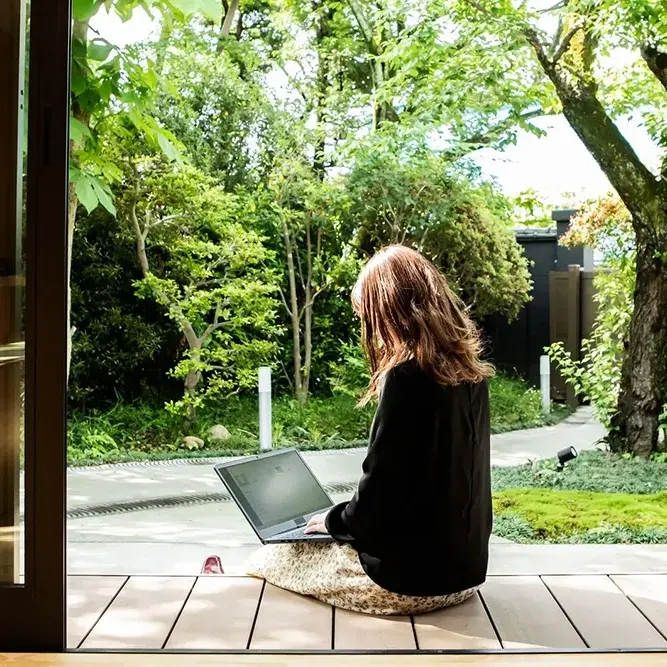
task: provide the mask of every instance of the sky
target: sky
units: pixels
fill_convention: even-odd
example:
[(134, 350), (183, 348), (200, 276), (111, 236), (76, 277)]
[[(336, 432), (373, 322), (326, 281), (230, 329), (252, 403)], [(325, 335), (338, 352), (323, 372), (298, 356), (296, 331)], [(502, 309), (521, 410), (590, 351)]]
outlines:
[[(532, 189), (544, 203), (558, 207), (573, 207), (587, 200), (607, 193), (610, 189), (609, 182), (587, 150), (562, 116), (537, 119), (534, 123), (546, 131), (546, 136), (539, 137), (523, 131), (519, 133), (516, 144), (503, 150), (486, 149), (476, 152), (474, 159), (485, 175), (494, 179), (505, 194), (512, 196)], [(150, 38), (157, 29), (157, 24), (139, 9), (128, 23), (122, 23), (115, 14), (108, 15), (102, 10), (90, 24), (106, 39), (120, 47)], [(644, 129), (637, 124), (629, 121), (619, 121), (619, 126), (640, 157), (651, 170), (656, 170), (659, 162), (659, 152)]]

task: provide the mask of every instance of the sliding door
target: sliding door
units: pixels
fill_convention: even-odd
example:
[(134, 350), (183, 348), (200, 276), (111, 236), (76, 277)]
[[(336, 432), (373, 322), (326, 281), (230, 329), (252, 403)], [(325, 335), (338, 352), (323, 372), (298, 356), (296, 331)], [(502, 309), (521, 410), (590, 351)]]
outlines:
[(0, 650), (61, 650), (65, 646), (65, 448), (67, 253), (68, 106), (69, 76), (69, 0), (0, 0)]

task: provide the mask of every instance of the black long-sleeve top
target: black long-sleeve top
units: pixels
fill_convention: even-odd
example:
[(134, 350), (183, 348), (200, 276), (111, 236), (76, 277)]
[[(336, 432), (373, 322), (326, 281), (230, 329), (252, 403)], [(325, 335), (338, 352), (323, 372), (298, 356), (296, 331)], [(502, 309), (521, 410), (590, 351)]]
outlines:
[(364, 570), (373, 581), (386, 590), (405, 595), (426, 596), (447, 594), (467, 589), (485, 582), (488, 561), (488, 546), (492, 525), (490, 470), (490, 420), (487, 382), (444, 387), (422, 370), (415, 361), (409, 361), (387, 372), (370, 435), (370, 443), (358, 489), (351, 501), (337, 505), (327, 514), (326, 527), (336, 541), (350, 543), (357, 551)]

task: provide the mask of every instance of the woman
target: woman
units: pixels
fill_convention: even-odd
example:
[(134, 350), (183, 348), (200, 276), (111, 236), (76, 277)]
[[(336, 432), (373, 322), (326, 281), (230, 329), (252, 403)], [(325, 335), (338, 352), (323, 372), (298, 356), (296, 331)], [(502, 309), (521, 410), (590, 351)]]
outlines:
[(436, 267), (417, 252), (402, 246), (390, 246), (377, 253), (362, 271), (351, 298), (362, 325), (362, 341), (373, 375), (362, 403), (378, 397), (379, 403), (370, 434), (370, 444), (355, 497), (310, 520), (306, 533), (330, 533), (336, 542), (271, 545), (258, 551), (248, 571), (276, 585), (349, 610), (377, 614), (415, 614), (462, 602), (485, 581), (492, 520), (490, 480), (490, 422), (487, 380), (493, 373), (492, 367), (481, 360), (479, 335), (462, 305)]

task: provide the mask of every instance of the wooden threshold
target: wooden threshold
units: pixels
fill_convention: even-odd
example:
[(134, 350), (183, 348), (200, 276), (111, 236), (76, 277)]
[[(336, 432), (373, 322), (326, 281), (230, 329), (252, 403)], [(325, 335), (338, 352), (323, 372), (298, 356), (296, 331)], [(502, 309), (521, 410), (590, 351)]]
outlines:
[(188, 665), (199, 667), (243, 667), (247, 666), (280, 667), (437, 667), (445, 665), (449, 667), (632, 667), (667, 667), (667, 653), (641, 653), (516, 655), (508, 654), (482, 655), (319, 655), (262, 655), (168, 654), (101, 654), (69, 653), (64, 654), (0, 654), (0, 664), (15, 667), (118, 667), (122, 666), (153, 667), (177, 667)]

